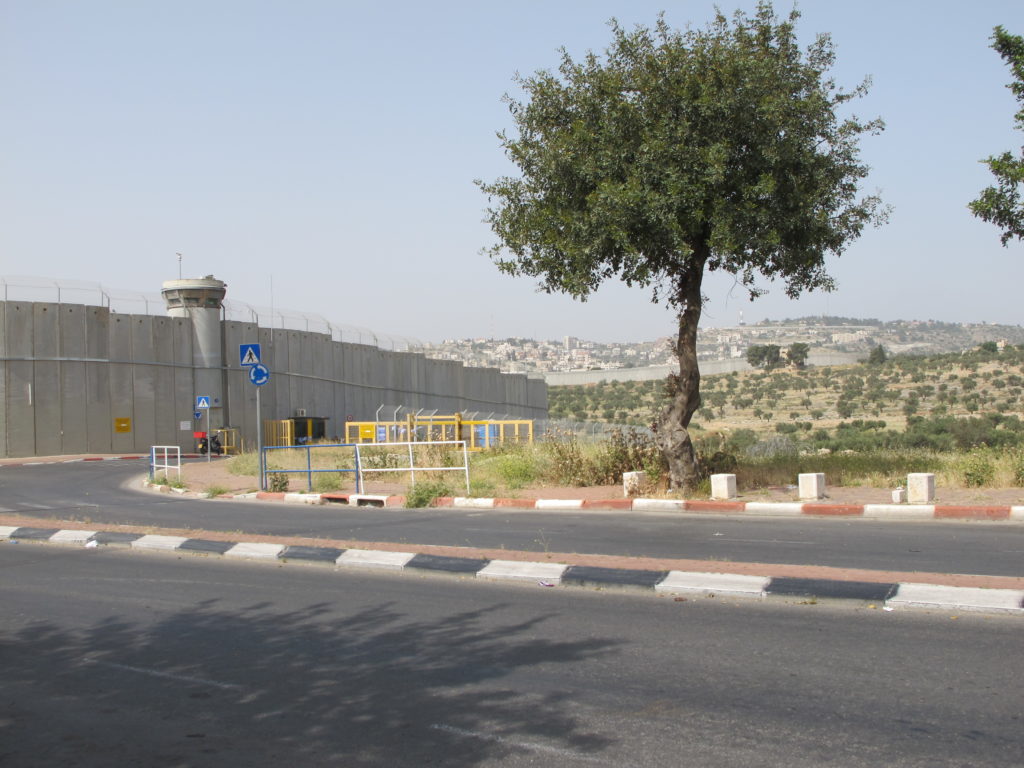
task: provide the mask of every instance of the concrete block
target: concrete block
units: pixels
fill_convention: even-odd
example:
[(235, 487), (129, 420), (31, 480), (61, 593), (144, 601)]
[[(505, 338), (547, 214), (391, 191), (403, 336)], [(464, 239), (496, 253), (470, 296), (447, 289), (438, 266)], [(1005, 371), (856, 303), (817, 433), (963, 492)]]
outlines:
[(623, 495), (627, 498), (640, 495), (644, 491), (644, 487), (646, 482), (646, 473), (642, 471), (636, 471), (632, 472), (625, 472), (622, 477), (623, 487)]
[(902, 504), (907, 502), (907, 492), (905, 488), (899, 488), (892, 491), (892, 504)]
[(825, 477), (824, 473), (803, 473), (798, 475), (798, 484), (799, 498), (802, 500), (819, 500), (825, 498)]
[(912, 504), (933, 504), (935, 501), (935, 477), (933, 473), (912, 473), (907, 475), (907, 492), (908, 502)]
[(737, 498), (737, 493), (736, 478), (735, 474), (715, 474), (710, 477), (711, 483), (711, 498), (717, 500), (731, 500)]

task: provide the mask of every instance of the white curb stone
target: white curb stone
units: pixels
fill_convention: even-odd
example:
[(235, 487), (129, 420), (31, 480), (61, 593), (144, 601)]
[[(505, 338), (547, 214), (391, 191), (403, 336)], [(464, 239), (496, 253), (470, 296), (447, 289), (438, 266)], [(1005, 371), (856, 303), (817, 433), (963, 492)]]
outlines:
[(632, 504), (633, 511), (683, 511), (685, 502), (680, 500), (660, 499), (635, 499)]
[(258, 559), (277, 559), (278, 555), (284, 550), (284, 545), (268, 543), (243, 542), (235, 545), (225, 552), (223, 556), (232, 557)]
[(480, 509), (493, 509), (496, 501), (492, 498), (454, 497), (453, 502), (453, 507)]
[(536, 499), (534, 509), (581, 509), (583, 505), (583, 499)]
[(321, 502), (320, 494), (308, 494), (289, 492), (284, 494), (284, 501), (290, 503), (320, 504)]
[(1009, 519), (1017, 521), (1024, 521), (1024, 506), (1011, 506), (1010, 511)]
[(98, 532), (95, 531), (65, 529), (59, 531), (50, 537), (49, 541), (53, 543), (66, 543), (83, 544), (87, 542), (91, 537)]
[(10, 538), (11, 534), (16, 531), (18, 527), (6, 526), (0, 526), (0, 539), (5, 539)]
[(767, 577), (733, 574), (670, 571), (667, 577), (654, 587), (657, 592), (697, 592), (707, 594), (711, 593), (735, 596), (762, 597), (767, 586), (771, 579)]
[(979, 610), (1018, 613), (1023, 613), (1024, 590), (990, 589), (946, 586), (926, 584), (904, 583), (899, 585), (896, 594), (887, 601), (887, 605), (898, 607), (908, 607), (931, 608), (951, 610)]
[(556, 563), (528, 562), (500, 560), (494, 560), (477, 573), (477, 577), (487, 579), (529, 581), (543, 581), (554, 584), (560, 583), (561, 577), (568, 566)]
[(344, 567), (366, 568), (388, 570), (401, 570), (416, 555), (412, 553), (394, 552), (387, 551), (350, 549), (342, 553), (335, 561), (337, 566)]
[(362, 494), (349, 494), (349, 502), (350, 506), (386, 506), (388, 495)]
[(884, 504), (869, 504), (864, 506), (863, 518), (888, 519), (930, 519), (934, 517), (934, 505), (916, 505), (912, 506)]
[(803, 514), (803, 503), (797, 503), (754, 502), (747, 502), (745, 506), (745, 512), (749, 514), (775, 516), (799, 516)]
[(150, 534), (152, 535), (145, 535), (131, 542), (131, 548), (168, 551), (175, 550), (188, 539), (184, 537)]

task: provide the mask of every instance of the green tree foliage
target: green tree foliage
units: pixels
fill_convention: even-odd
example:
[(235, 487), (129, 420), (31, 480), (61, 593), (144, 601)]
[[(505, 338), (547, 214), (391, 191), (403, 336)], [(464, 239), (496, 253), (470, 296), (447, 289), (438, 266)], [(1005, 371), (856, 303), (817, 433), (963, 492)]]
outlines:
[(860, 135), (881, 130), (882, 123), (838, 115), (846, 103), (866, 92), (866, 83), (848, 92), (838, 88), (829, 74), (836, 58), (830, 37), (821, 34), (804, 52), (797, 45), (795, 11), (781, 21), (765, 1), (749, 16), (739, 11), (730, 19), (719, 13), (706, 29), (672, 30), (661, 17), (653, 30), (641, 26), (629, 31), (611, 21), (613, 41), (603, 57), (590, 53), (577, 62), (565, 51), (557, 73), (542, 71), (517, 79), (527, 98), (507, 98), (518, 135), (500, 134), (501, 144), (522, 175), (479, 184), (490, 200), (487, 219), (499, 241), (488, 252), (503, 272), (539, 278), (540, 289), (584, 300), (605, 280), (616, 277), (631, 286), (651, 287), (654, 302), (665, 301), (676, 313), (677, 331), (673, 347), (680, 373), (669, 378), (670, 397), (657, 422), (657, 440), (667, 459), (671, 487), (692, 487), (700, 478), (688, 426), (700, 403), (700, 378), (695, 342), (703, 304), (702, 283), (705, 271), (724, 271), (736, 276), (753, 297), (759, 294), (757, 275), (781, 280), (791, 298), (809, 289), (832, 289), (833, 281), (826, 271), (826, 256), (840, 253), (870, 223), (880, 222), (885, 212), (876, 196), (860, 196), (857, 185), (869, 172), (858, 156)]
[(888, 356), (883, 346), (879, 344), (870, 350), (867, 362), (872, 365), (879, 365), (885, 363)]
[[(1024, 239), (1024, 199), (1021, 192), (1024, 187), (1024, 147), (1019, 158), (1008, 151), (985, 160), (996, 181), (996, 185), (985, 188), (978, 198), (968, 205), (975, 216), (998, 227), (1001, 231), (1001, 242), (1005, 247), (1012, 238)], [(997, 26), (993, 31), (992, 46), (1011, 69), (1013, 80), (1008, 86), (1021, 106), (1013, 118), (1018, 130), (1024, 130), (1024, 37), (1009, 34), (1003, 27)]]
[(795, 342), (788, 347), (786, 351), (786, 358), (789, 364), (795, 368), (802, 369), (806, 366), (806, 362), (809, 354), (810, 348), (808, 344), (800, 342)]
[(781, 361), (781, 350), (779, 346), (775, 345), (752, 345), (747, 349), (746, 358), (748, 364), (755, 368), (763, 368), (767, 370), (772, 370), (780, 365)]

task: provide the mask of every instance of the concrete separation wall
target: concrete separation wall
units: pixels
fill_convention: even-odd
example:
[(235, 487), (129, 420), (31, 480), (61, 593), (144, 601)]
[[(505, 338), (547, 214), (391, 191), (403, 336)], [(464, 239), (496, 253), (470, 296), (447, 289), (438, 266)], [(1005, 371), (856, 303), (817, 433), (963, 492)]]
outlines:
[[(148, 452), (151, 445), (177, 445), (184, 451), (194, 451), (193, 430), (206, 428), (194, 418), (196, 396), (213, 394), (199, 389), (210, 372), (194, 364), (195, 330), (189, 318), (118, 314), (105, 307), (73, 304), (0, 301), (0, 458), (67, 454)], [(289, 419), (300, 411), (327, 419), (327, 435), (342, 435), (345, 420), (372, 420), (381, 404), (388, 403), (447, 413), (476, 411), (520, 418), (547, 418), (547, 390), (544, 381), (488, 368), (470, 368), (458, 362), (428, 359), (423, 354), (385, 350), (368, 345), (336, 341), (324, 333), (260, 327), (254, 323), (221, 322), (222, 365), (217, 375), (223, 378), (223, 397), (212, 404), (212, 425), (236, 427), (242, 439), (254, 443), (256, 436), (256, 387), (248, 381), (248, 369), (239, 366), (238, 346), (258, 342), (272, 377), (260, 392), (262, 419)]]

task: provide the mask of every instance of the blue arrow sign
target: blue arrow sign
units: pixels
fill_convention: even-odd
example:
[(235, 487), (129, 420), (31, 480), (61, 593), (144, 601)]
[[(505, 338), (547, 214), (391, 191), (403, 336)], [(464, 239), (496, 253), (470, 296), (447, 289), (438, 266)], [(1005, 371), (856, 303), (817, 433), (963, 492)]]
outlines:
[(195, 420), (200, 420), (202, 417), (202, 412), (200, 411), (196, 411), (195, 410), (194, 415)]
[(251, 366), (261, 364), (261, 344), (256, 344), (241, 344), (239, 347), (239, 357), (241, 366)]
[(249, 370), (249, 378), (250, 382), (257, 386), (261, 386), (267, 383), (270, 378), (270, 371), (266, 366), (257, 363), (251, 366)]
[(210, 400), (209, 396), (196, 396), (196, 409), (210, 409)]

